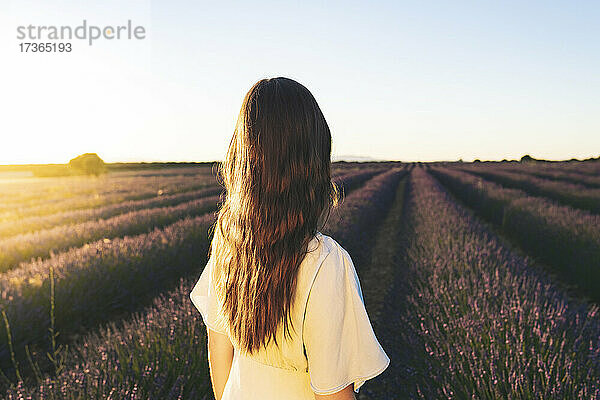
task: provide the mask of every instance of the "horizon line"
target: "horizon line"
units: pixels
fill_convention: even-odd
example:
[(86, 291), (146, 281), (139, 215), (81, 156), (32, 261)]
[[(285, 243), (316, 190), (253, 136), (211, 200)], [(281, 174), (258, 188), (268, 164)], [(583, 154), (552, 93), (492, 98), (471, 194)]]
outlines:
[[(346, 156), (332, 157), (331, 163), (342, 162), (389, 162), (414, 163), (458, 162), (471, 163), (476, 161), (483, 162), (490, 162), (515, 161), (519, 163), (520, 159), (510, 159), (506, 158), (500, 159), (484, 159), (475, 158), (470, 161), (463, 160), (462, 158), (451, 160), (446, 159), (442, 160), (413, 160), (387, 159), (382, 159), (365, 156), (355, 156), (350, 155)], [(205, 164), (222, 162), (222, 160), (158, 160), (137, 160), (133, 161), (118, 161), (104, 162), (108, 165), (113, 164), (185, 164)], [(597, 157), (590, 157), (581, 159), (574, 157), (567, 159), (544, 159), (531, 157), (531, 160), (536, 161), (561, 162), (574, 161), (600, 161), (600, 155)], [(0, 167), (19, 166), (49, 166), (68, 165), (68, 162), (64, 163), (28, 163), (6, 164), (0, 164)]]

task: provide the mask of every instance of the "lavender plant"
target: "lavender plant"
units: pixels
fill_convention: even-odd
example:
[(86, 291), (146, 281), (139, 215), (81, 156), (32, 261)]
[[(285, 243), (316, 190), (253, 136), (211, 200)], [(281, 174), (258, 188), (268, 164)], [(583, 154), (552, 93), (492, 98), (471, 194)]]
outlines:
[(437, 182), (421, 168), (415, 168), (411, 175), (404, 232), (406, 242), (404, 271), (399, 272), (388, 313), (390, 333), (398, 335), (388, 342), (403, 366), (392, 385), (395, 391), (384, 395), (410, 398), (537, 399), (596, 398), (600, 395), (600, 323), (598, 307), (571, 299), (544, 274), (529, 267), (530, 259), (520, 257), (508, 249), (467, 210), (456, 204)]
[(134, 211), (110, 218), (84, 222), (77, 224), (59, 226), (49, 229), (15, 236), (0, 241), (0, 271), (6, 271), (18, 267), (19, 263), (25, 262), (37, 257), (45, 258), (52, 253), (83, 245), (88, 242), (104, 238), (108, 239), (142, 233), (157, 227), (162, 227), (186, 217), (192, 217), (212, 211), (216, 208), (218, 197), (212, 196), (189, 201), (175, 206), (153, 208)]
[(159, 207), (172, 207), (187, 201), (190, 201), (205, 197), (218, 195), (222, 190), (219, 186), (213, 185), (202, 189), (182, 192), (170, 195), (162, 195), (140, 200), (132, 200), (101, 207), (78, 210), (66, 211), (43, 216), (37, 216), (21, 219), (17, 225), (12, 221), (0, 223), (0, 238), (6, 238), (10, 236), (32, 232), (40, 230), (51, 229), (63, 225), (74, 224), (101, 219), (106, 219), (130, 212)]
[(498, 226), (501, 230), (517, 242), (522, 248), (558, 273), (562, 280), (577, 287), (580, 295), (588, 296), (596, 302), (600, 302), (600, 216), (584, 211), (561, 205), (554, 201), (543, 198), (530, 196), (521, 190), (503, 188), (499, 185), (468, 173), (451, 169), (432, 168), (430, 172), (455, 195), (482, 216)]
[(474, 173), (484, 178), (508, 187), (524, 190), (532, 195), (548, 197), (557, 201), (565, 205), (568, 205), (595, 213), (600, 213), (600, 188), (589, 188), (583, 185), (574, 183), (538, 178), (534, 176), (511, 172), (481, 168), (478, 166), (470, 166), (461, 168)]
[(581, 184), (590, 188), (600, 188), (600, 177), (591, 175), (582, 174), (574, 171), (564, 170), (564, 167), (551, 166), (549, 167), (537, 164), (531, 165), (524, 165), (518, 164), (516, 165), (510, 164), (506, 166), (495, 164), (487, 166), (491, 169), (499, 169), (514, 172), (519, 172), (536, 176), (542, 178), (567, 182), (572, 183)]
[[(31, 202), (20, 201), (20, 195), (15, 196), (14, 201), (7, 204), (0, 205), (0, 222), (14, 221), (24, 218), (47, 215), (60, 212), (99, 207), (130, 200), (137, 200), (146, 199), (162, 195), (201, 189), (214, 183), (214, 176), (202, 176), (196, 180), (188, 177), (181, 177), (169, 179), (160, 179), (156, 180), (145, 178), (139, 178), (130, 180), (129, 184), (120, 188), (114, 188), (108, 181), (103, 189), (92, 193), (70, 195), (68, 187), (64, 188), (55, 199), (47, 199), (42, 196), (35, 197)], [(24, 188), (25, 194), (28, 189)]]

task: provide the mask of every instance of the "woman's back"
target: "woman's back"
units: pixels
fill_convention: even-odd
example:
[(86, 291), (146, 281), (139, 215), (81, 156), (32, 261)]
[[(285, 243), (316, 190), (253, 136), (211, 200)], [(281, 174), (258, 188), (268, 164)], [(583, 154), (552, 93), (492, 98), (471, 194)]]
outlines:
[(191, 295), (208, 328), (209, 361), (213, 388), (217, 399), (313, 399), (316, 395), (337, 393), (347, 399), (353, 396), (348, 385), (353, 384), (356, 391), (365, 379), (378, 375), (390, 362), (376, 339), (367, 316), (357, 275), (349, 255), (335, 240), (319, 233), (338, 199), (338, 192), (331, 179), (331, 132), (316, 100), (307, 88), (292, 79), (281, 77), (261, 80), (254, 84), (245, 96), (224, 162), (220, 164), (220, 177), (227, 193), (219, 210), (211, 245), (209, 262)]
[(227, 335), (234, 345), (234, 358), (222, 399), (314, 399), (314, 394), (332, 394), (353, 383), (356, 392), (363, 382), (381, 373), (389, 365), (389, 359), (375, 337), (364, 306), (359, 280), (349, 255), (332, 237), (318, 233), (309, 243), (308, 252), (302, 261), (298, 270), (297, 285), (290, 313), (292, 324), (291, 336), (284, 338), (282, 325), (277, 334), (277, 345), (272, 341), (258, 351), (248, 355), (235, 344), (222, 309), (215, 294), (211, 274), (214, 263), (212, 256), (190, 296), (192, 300), (201, 313), (206, 325), (212, 330)]

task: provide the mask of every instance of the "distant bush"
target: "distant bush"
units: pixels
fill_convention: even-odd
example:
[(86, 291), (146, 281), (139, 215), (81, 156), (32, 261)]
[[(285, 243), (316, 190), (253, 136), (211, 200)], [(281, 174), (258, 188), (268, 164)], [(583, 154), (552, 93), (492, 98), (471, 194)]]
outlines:
[(69, 166), (74, 172), (83, 174), (94, 175), (98, 175), (102, 174), (106, 172), (106, 166), (103, 160), (95, 153), (85, 153), (74, 158), (69, 161)]
[(520, 162), (533, 162), (537, 160), (535, 159), (529, 155), (524, 155), (520, 160)]

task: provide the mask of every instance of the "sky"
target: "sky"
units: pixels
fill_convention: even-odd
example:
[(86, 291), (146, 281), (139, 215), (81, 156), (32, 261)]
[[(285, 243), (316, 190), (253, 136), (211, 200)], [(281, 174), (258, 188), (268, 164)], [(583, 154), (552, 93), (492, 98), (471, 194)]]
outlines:
[[(146, 161), (217, 161), (224, 158), (244, 95), (257, 80), (282, 75), (299, 81), (313, 93), (331, 129), (334, 159), (355, 156), (386, 160), (414, 161), (519, 159), (523, 155), (555, 160), (600, 156), (600, 3), (581, 1), (517, 1), (487, 2), (442, 1), (336, 2), (311, 1), (293, 2), (270, 1), (234, 2), (119, 0), (0, 0), (0, 164), (63, 163), (84, 152), (95, 152), (107, 162)], [(72, 42), (71, 53), (21, 53), (18, 26), (81, 26), (84, 19), (90, 24), (101, 27), (131, 24), (145, 28), (145, 39), (95, 40), (91, 46), (87, 40), (43, 40), (56, 43)]]

